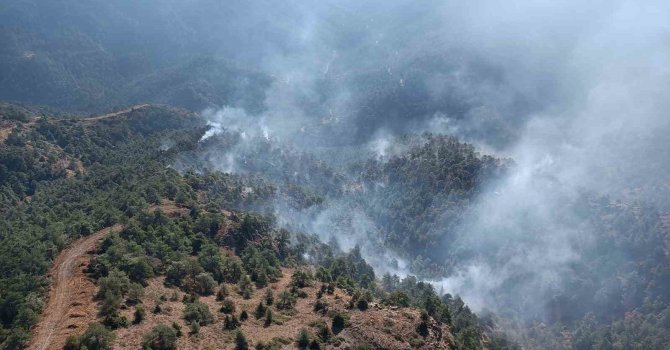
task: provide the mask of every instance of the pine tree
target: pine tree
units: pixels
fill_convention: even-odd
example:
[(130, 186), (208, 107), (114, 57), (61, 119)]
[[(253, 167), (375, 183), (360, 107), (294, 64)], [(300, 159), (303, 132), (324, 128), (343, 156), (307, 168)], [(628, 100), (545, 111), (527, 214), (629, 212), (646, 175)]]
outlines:
[(266, 327), (271, 325), (273, 321), (273, 314), (271, 309), (269, 307), (266, 311), (265, 320), (265, 325)]
[(272, 290), (269, 288), (267, 288), (265, 294), (265, 301), (268, 306), (270, 306), (273, 304), (274, 300), (274, 296)]
[(235, 344), (236, 342), (235, 350), (247, 350), (249, 349), (249, 345), (245, 335), (244, 334), (241, 330), (236, 331), (235, 340)]
[(254, 316), (255, 314), (256, 319), (260, 319), (261, 318), (265, 315), (266, 311), (266, 307), (264, 306), (262, 301), (261, 301), (256, 308), (255, 312)]
[(243, 275), (240, 279), (238, 283), (239, 293), (246, 299), (250, 299), (253, 289), (252, 282), (248, 275)]

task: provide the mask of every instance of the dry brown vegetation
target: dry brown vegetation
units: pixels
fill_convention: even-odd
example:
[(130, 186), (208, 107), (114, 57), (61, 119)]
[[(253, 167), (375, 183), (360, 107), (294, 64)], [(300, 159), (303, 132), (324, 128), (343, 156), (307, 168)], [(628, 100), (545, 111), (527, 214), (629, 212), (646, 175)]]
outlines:
[[(330, 326), (333, 313), (340, 312), (350, 316), (350, 325), (337, 335), (333, 335), (333, 341), (326, 348), (354, 349), (362, 344), (377, 349), (409, 349), (413, 348), (436, 349), (448, 349), (453, 342), (448, 328), (432, 323), (430, 329), (430, 333), (425, 339), (416, 333), (416, 328), (420, 321), (420, 314), (417, 310), (408, 308), (387, 308), (373, 303), (367, 311), (346, 308), (350, 297), (344, 290), (336, 289), (333, 295), (324, 294), (322, 298), (328, 305), (328, 312), (315, 312), (313, 308), (319, 288), (317, 284), (303, 289), (308, 294), (307, 298), (298, 298), (294, 310), (284, 311), (272, 307), (274, 315), (273, 325), (265, 326), (265, 319), (257, 319), (253, 316), (255, 308), (264, 298), (265, 288), (255, 290), (251, 298), (246, 301), (236, 290), (236, 285), (226, 285), (231, 294), (227, 297), (235, 303), (235, 314), (239, 316), (242, 310), (246, 310), (250, 317), (240, 327), (252, 345), (261, 341), (267, 343), (274, 340), (285, 348), (296, 348), (296, 340), (301, 329), (307, 329), (314, 338), (317, 331), (316, 326), (321, 322)], [(185, 294), (176, 288), (167, 288), (164, 284), (164, 277), (151, 279), (145, 290), (142, 307), (147, 311), (145, 320), (139, 324), (117, 330), (114, 349), (137, 349), (143, 338), (153, 327), (159, 324), (171, 325), (176, 322), (181, 328), (183, 334), (178, 341), (177, 349), (233, 349), (235, 331), (225, 330), (223, 325), (224, 314), (220, 312), (221, 304), (214, 295), (200, 298), (201, 302), (207, 304), (215, 319), (214, 323), (201, 328), (198, 335), (189, 334), (189, 327), (182, 317), (185, 305), (182, 301)], [(282, 278), (266, 287), (272, 289), (276, 298), (281, 291), (289, 287), (293, 270), (284, 268)], [(136, 307), (131, 307), (122, 312), (128, 319), (132, 319)], [(162, 312), (155, 314), (151, 311), (159, 304)]]
[(13, 131), (14, 127), (13, 125), (8, 125), (10, 126), (0, 127), (0, 144), (4, 144), (5, 141), (11, 133)]
[[(324, 348), (354, 349), (363, 344), (376, 349), (445, 349), (453, 347), (453, 339), (447, 327), (431, 322), (428, 336), (422, 338), (416, 330), (420, 320), (420, 313), (417, 309), (388, 307), (371, 302), (369, 309), (364, 311), (348, 307), (351, 296), (344, 290), (337, 288), (333, 294), (324, 293), (321, 299), (327, 306), (324, 311), (314, 312), (314, 306), (320, 286), (318, 282), (302, 289), (308, 296), (304, 298), (298, 298), (293, 309), (280, 310), (273, 306), (274, 320), (270, 326), (265, 325), (265, 318), (257, 319), (254, 315), (255, 308), (265, 297), (266, 287), (272, 290), (276, 301), (280, 292), (289, 288), (294, 269), (284, 268), (281, 278), (264, 288), (256, 289), (250, 299), (245, 299), (238, 293), (236, 284), (226, 284), (229, 294), (228, 298), (235, 304), (235, 316), (246, 310), (250, 317), (240, 327), (251, 344), (275, 342), (282, 348), (295, 348), (300, 330), (305, 329), (315, 338), (320, 324), (331, 326), (332, 316), (337, 313), (347, 315), (349, 322), (347, 327), (333, 338)], [(107, 235), (121, 230), (120, 224), (74, 242), (71, 247), (61, 252), (55, 261), (50, 274), (54, 281), (49, 294), (49, 300), (30, 345), (30, 349), (62, 349), (68, 336), (82, 334), (89, 323), (101, 320), (98, 314), (98, 302), (94, 299), (98, 288), (84, 272), (98, 242)], [(114, 349), (138, 349), (144, 337), (155, 326), (161, 324), (169, 325), (178, 324), (183, 334), (178, 341), (178, 349), (233, 349), (235, 331), (223, 329), (224, 314), (220, 312), (222, 303), (214, 295), (198, 298), (208, 306), (215, 319), (212, 324), (200, 328), (199, 334), (190, 334), (188, 325), (183, 318), (185, 293), (177, 288), (165, 287), (165, 277), (158, 277), (150, 280), (144, 291), (141, 306), (147, 311), (143, 321), (115, 331)], [(150, 207), (149, 211), (161, 210), (169, 215), (183, 215), (188, 212), (188, 208), (178, 206), (168, 200), (158, 205)], [(137, 306), (124, 307), (121, 313), (132, 321)], [(223, 254), (233, 254), (228, 249), (222, 248)], [(161, 312), (153, 312), (158, 304)]]

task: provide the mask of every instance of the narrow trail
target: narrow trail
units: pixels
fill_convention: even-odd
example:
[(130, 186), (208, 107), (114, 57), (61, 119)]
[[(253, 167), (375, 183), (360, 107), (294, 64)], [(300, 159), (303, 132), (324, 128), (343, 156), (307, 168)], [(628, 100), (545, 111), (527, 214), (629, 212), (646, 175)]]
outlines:
[(49, 293), (48, 302), (44, 309), (40, 320), (33, 331), (33, 336), (29, 345), (29, 349), (41, 350), (54, 349), (62, 349), (66, 339), (69, 334), (86, 325), (91, 319), (95, 321), (97, 310), (96, 304), (83, 299), (93, 299), (96, 288), (83, 271), (83, 267), (88, 263), (87, 257), (101, 239), (111, 233), (120, 231), (122, 226), (118, 224), (111, 227), (103, 229), (89, 236), (80, 239), (72, 243), (69, 248), (62, 251), (54, 261), (49, 274), (53, 280)]
[(139, 105), (136, 105), (124, 110), (119, 111), (98, 116), (94, 117), (86, 118), (82, 119), (85, 121), (93, 121), (110, 118), (116, 117), (116, 116), (128, 113), (132, 111), (141, 109), (151, 106), (148, 104), (143, 104)]

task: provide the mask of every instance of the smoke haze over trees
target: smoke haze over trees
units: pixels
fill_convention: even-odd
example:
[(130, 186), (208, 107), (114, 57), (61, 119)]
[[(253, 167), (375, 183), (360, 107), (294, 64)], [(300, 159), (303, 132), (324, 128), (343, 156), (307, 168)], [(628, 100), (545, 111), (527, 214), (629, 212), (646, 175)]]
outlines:
[[(445, 304), (455, 308), (464, 301), (493, 329), (502, 328), (527, 348), (624, 349), (670, 347), (670, 122), (667, 92), (670, 87), (670, 5), (660, 1), (523, 1), (519, 2), (410, 0), (386, 1), (275, 1), (155, 0), (141, 1), (7, 0), (0, 4), (0, 99), (17, 103), (0, 111), (13, 126), (18, 115), (42, 114), (83, 116), (142, 103), (173, 105), (199, 114), (190, 138), (168, 134), (183, 124), (136, 126), (152, 135), (159, 127), (162, 147), (172, 155), (167, 166), (193, 181), (192, 188), (208, 191), (211, 201), (273, 216), (278, 227), (314, 235), (337, 251), (356, 252), (388, 285), (387, 292), (419, 293), (411, 282), (414, 275), (431, 283)], [(106, 161), (104, 137), (87, 134), (85, 147), (67, 138), (78, 133), (38, 122), (39, 136), (10, 133), (0, 154), (0, 182), (5, 203), (38, 193), (42, 182), (63, 178), (33, 159), (55, 157), (82, 158), (85, 167)], [(220, 171), (236, 178), (234, 201), (216, 180)], [(22, 147), (26, 141), (59, 144), (39, 151)], [(181, 189), (183, 201), (196, 200), (192, 191)], [(317, 262), (322, 258), (305, 253), (304, 260)], [(13, 318), (3, 315), (6, 328)]]

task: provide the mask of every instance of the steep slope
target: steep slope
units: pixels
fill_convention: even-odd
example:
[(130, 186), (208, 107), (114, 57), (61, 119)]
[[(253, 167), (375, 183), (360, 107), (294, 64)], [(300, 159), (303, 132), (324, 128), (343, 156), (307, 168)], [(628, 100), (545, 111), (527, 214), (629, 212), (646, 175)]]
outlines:
[[(28, 329), (35, 323), (43, 306), (42, 297), (47, 292), (48, 284), (46, 277), (50, 263), (67, 243), (117, 223), (124, 217), (147, 205), (144, 199), (138, 200), (137, 195), (150, 187), (138, 178), (175, 177), (164, 166), (146, 157), (151, 153), (159, 154), (162, 136), (156, 136), (156, 131), (142, 122), (142, 116), (163, 119), (157, 124), (174, 128), (187, 125), (192, 129), (195, 121), (183, 115), (157, 106), (134, 113), (130, 121), (85, 122), (52, 117), (45, 113), (34, 116), (38, 109), (25, 109), (26, 121), (7, 119), (4, 112), (2, 122), (12, 123), (12, 135), (0, 147), (0, 196), (3, 219), (0, 224), (0, 260), (2, 264), (0, 275), (0, 343), (7, 348), (17, 348), (29, 338)], [(149, 168), (157, 170), (149, 174), (140, 172)], [(143, 168), (128, 167), (142, 162)], [(136, 152), (145, 148), (146, 152)]]
[[(178, 154), (195, 151), (205, 129), (202, 122), (189, 112), (164, 106), (140, 105), (89, 118), (62, 118), (45, 113), (25, 118), (2, 118), (13, 136), (0, 147), (5, 160), (17, 159), (24, 165), (8, 167), (1, 182), (4, 220), (0, 225), (0, 259), (3, 265), (0, 286), (1, 344), (10, 350), (27, 345), (41, 349), (75, 348), (86, 345), (92, 339), (116, 339), (113, 347), (138, 347), (158, 323), (181, 324), (183, 336), (178, 341), (181, 346), (197, 348), (206, 345), (231, 347), (238, 327), (254, 345), (264, 342), (269, 348), (294, 344), (304, 327), (310, 340), (324, 347), (363, 346), (394, 348), (420, 347), (429, 348), (462, 347), (458, 341), (465, 336), (481, 346), (483, 333), (452, 335), (448, 317), (432, 311), (419, 318), (425, 297), (433, 298), (444, 312), (449, 308), (432, 289), (400, 306), (386, 297), (387, 292), (377, 289), (374, 273), (357, 250), (346, 253), (319, 242), (314, 236), (282, 230), (272, 216), (253, 214), (253, 209), (271, 208), (275, 194), (286, 195), (270, 182), (252, 175), (242, 176), (211, 172), (177, 172), (170, 168)], [(264, 305), (276, 315), (265, 329), (265, 314), (250, 318), (235, 328), (232, 316), (218, 313), (222, 301), (213, 297), (224, 285), (238, 313), (245, 308), (251, 316), (266, 290), (273, 290), (275, 305)], [(195, 321), (180, 311), (199, 307), (203, 302), (215, 317), (195, 327)], [(146, 310), (137, 325), (129, 324), (140, 306)], [(334, 317), (343, 316), (335, 334), (331, 330)], [(210, 343), (221, 336), (229, 342)], [(302, 192), (301, 183), (295, 183), (295, 191)], [(58, 165), (67, 171), (51, 172)], [(185, 336), (187, 323), (193, 335)], [(425, 322), (427, 332), (417, 327)]]
[(84, 273), (84, 268), (88, 263), (89, 257), (87, 256), (95, 247), (99, 241), (108, 235), (119, 231), (121, 226), (117, 224), (113, 227), (100, 230), (88, 236), (71, 243), (70, 247), (62, 251), (54, 261), (49, 273), (52, 280), (48, 300), (39, 322), (33, 330), (34, 334), (29, 347), (35, 349), (43, 350), (48, 349), (61, 349), (65, 342), (66, 337), (72, 332), (95, 320), (96, 308), (93, 298), (95, 294), (95, 286)]

